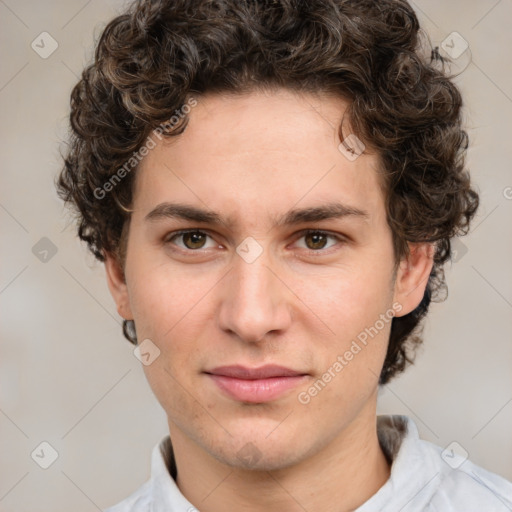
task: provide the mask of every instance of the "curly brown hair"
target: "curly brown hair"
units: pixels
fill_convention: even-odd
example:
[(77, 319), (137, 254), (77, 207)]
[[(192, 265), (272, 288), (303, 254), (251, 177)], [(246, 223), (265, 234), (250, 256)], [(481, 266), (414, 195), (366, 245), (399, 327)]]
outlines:
[[(107, 190), (105, 186), (136, 153), (153, 130), (175, 115), (190, 96), (213, 92), (243, 93), (259, 88), (285, 88), (306, 92), (333, 92), (349, 102), (346, 114), (353, 133), (379, 155), (387, 212), (397, 261), (409, 252), (408, 243), (435, 242), (434, 263), (422, 301), (412, 313), (392, 319), (389, 347), (379, 382), (385, 384), (412, 362), (416, 346), (421, 342), (421, 322), (432, 300), (439, 300), (446, 289), (443, 266), (451, 256), (450, 238), (465, 234), (478, 207), (478, 195), (472, 188), (464, 165), (468, 139), (461, 120), (462, 98), (452, 79), (433, 58), (437, 52), (426, 55), (418, 20), (407, 0), (195, 0), (138, 0), (106, 26), (97, 44), (93, 63), (86, 67), (71, 96), (71, 134), (65, 164), (56, 184), (61, 198), (75, 206), (78, 218), (78, 235), (101, 262), (107, 253), (116, 256), (124, 267), (124, 254), (136, 166)], [(187, 128), (188, 115), (180, 115), (177, 123), (164, 136), (177, 136)], [(123, 322), (123, 332), (130, 341), (137, 343), (134, 322)], [(340, 140), (345, 139), (339, 126)]]

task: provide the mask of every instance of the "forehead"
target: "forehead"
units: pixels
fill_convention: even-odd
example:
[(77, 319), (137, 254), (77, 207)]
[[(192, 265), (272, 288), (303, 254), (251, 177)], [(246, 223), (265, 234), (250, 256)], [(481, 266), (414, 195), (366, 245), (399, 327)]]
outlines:
[[(354, 161), (349, 160), (339, 149), (339, 129), (347, 104), (341, 97), (277, 90), (272, 92), (256, 91), (242, 95), (209, 94), (197, 98), (197, 105), (190, 110), (188, 126), (182, 134), (161, 140), (154, 138), (156, 145), (143, 160), (137, 172), (134, 195), (134, 207), (145, 215), (158, 203), (173, 200), (204, 206), (216, 211), (227, 211), (233, 217), (246, 215), (246, 220), (265, 215), (269, 218), (281, 214), (295, 205), (305, 207), (326, 203), (340, 202), (354, 208), (373, 211), (382, 209), (383, 199), (377, 172), (378, 160), (376, 155), (365, 152)], [(348, 122), (343, 131), (346, 137), (350, 132)]]

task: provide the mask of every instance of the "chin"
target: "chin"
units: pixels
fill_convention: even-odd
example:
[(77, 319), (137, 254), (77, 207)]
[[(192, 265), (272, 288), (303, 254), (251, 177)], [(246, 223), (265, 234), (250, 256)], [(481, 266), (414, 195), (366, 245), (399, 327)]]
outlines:
[(245, 436), (244, 440), (238, 438), (235, 446), (231, 446), (220, 452), (213, 446), (210, 451), (211, 455), (224, 464), (234, 469), (238, 469), (254, 471), (271, 471), (280, 470), (295, 465), (305, 458), (308, 454), (297, 451), (297, 445), (290, 443), (286, 443), (282, 440), (275, 439), (273, 443), (267, 439), (257, 440), (254, 436), (251, 441), (249, 436)]

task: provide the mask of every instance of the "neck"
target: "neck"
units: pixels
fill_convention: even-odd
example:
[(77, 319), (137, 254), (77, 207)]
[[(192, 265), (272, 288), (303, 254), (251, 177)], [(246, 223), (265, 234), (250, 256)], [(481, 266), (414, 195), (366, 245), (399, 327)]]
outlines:
[(219, 512), (227, 510), (241, 510), (249, 512), (307, 511), (311, 512), (322, 511), (348, 512), (356, 509), (377, 492), (389, 478), (390, 468), (378, 441), (376, 425), (376, 414), (374, 408), (373, 413), (358, 417), (319, 452), (293, 466), (278, 470), (268, 471), (247, 470), (229, 466), (218, 461), (205, 451), (170, 422), (171, 435), (178, 472), (177, 485), (184, 496), (202, 512)]

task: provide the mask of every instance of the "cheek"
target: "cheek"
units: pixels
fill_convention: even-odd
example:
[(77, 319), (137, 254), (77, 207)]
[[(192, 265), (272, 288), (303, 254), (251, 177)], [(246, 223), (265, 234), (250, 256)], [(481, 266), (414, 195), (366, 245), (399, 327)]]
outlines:
[[(149, 385), (152, 390), (154, 395), (166, 413), (168, 417), (185, 428), (188, 423), (196, 421), (195, 416), (207, 415), (204, 409), (203, 401), (199, 402), (194, 398), (194, 389), (189, 382), (190, 374), (187, 379), (178, 373), (175, 365), (184, 366), (177, 361), (171, 362), (166, 354), (162, 353), (152, 364), (144, 367), (144, 372)], [(204, 417), (199, 422), (199, 424), (207, 423), (208, 418)], [(203, 407), (198, 407), (199, 403)]]
[(138, 335), (165, 343), (169, 340), (176, 339), (176, 333), (186, 325), (188, 330), (194, 331), (196, 325), (201, 325), (200, 313), (201, 309), (201, 302), (207, 299), (206, 295), (216, 282), (212, 273), (205, 273), (203, 277), (195, 275), (189, 271), (179, 271), (169, 263), (164, 263), (157, 266), (152, 265), (147, 261), (140, 261), (137, 266), (137, 262), (133, 265), (128, 284), (132, 311), (134, 316)]
[(169, 263), (156, 267), (145, 264), (144, 271), (136, 274), (137, 279), (130, 280), (130, 293), (138, 340), (150, 339), (158, 348), (160, 355), (152, 364), (144, 367), (147, 379), (157, 398), (166, 410), (178, 412), (190, 409), (189, 396), (186, 391), (191, 389), (190, 383), (194, 378), (194, 373), (201, 371), (204, 354), (199, 342), (204, 335), (205, 327), (212, 317), (208, 309), (208, 291), (214, 292), (213, 288), (218, 281), (211, 273), (202, 278), (187, 272), (176, 272), (175, 268), (171, 269)]
[(391, 269), (377, 264), (355, 264), (315, 278), (301, 281), (297, 294), (317, 317), (321, 320), (326, 332), (326, 341), (330, 341), (334, 338), (343, 344), (349, 339), (355, 338), (361, 331), (372, 325), (389, 309), (393, 294), (391, 279)]
[(316, 337), (315, 349), (320, 375), (316, 376), (321, 380), (312, 392), (311, 399), (320, 388), (322, 397), (314, 398), (314, 407), (322, 408), (327, 404), (337, 404), (332, 410), (333, 415), (344, 414), (350, 409), (366, 399), (373, 392), (378, 380), (386, 354), (393, 315), (392, 303), (393, 293), (391, 283), (392, 272), (390, 266), (381, 265), (377, 263), (372, 266), (355, 266), (334, 274), (331, 279), (325, 279), (315, 293), (306, 282), (303, 286), (304, 296), (315, 297), (307, 304), (323, 322), (316, 325), (326, 325), (330, 328), (325, 336)]

